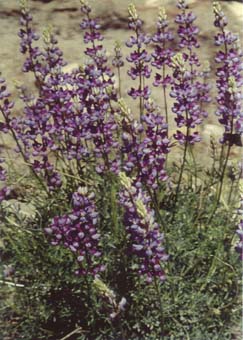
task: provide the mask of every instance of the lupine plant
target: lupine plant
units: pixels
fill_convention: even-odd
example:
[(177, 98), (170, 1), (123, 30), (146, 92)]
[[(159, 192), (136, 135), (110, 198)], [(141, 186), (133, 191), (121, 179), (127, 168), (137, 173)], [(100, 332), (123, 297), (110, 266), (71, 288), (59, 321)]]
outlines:
[[(196, 17), (190, 10), (185, 0), (178, 0), (174, 32), (165, 9), (160, 7), (153, 34), (144, 32), (144, 23), (133, 3), (128, 6), (128, 25), (130, 37), (125, 43), (130, 52), (127, 56), (121, 42), (116, 42), (112, 57), (107, 54), (99, 20), (94, 15), (89, 2), (81, 0), (81, 29), (83, 35), (85, 63), (70, 72), (65, 71), (66, 61), (51, 28), (47, 27), (42, 34), (43, 48), (39, 42), (41, 38), (34, 29), (27, 1), (20, 0), (20, 51), (25, 58), (22, 71), (34, 75), (36, 88), (33, 92), (21, 83), (15, 85), (23, 105), (22, 115), (16, 115), (14, 104), (5, 79), (0, 77), (0, 132), (4, 143), (6, 136), (10, 136), (15, 145), (8, 153), (1, 146), (0, 171), (0, 213), (2, 226), (0, 249), (3, 260), (3, 297), (10, 292), (11, 300), (0, 309), (7, 326), (0, 325), (5, 339), (105, 339), (155, 339), (232, 339), (236, 335), (232, 325), (240, 323), (240, 263), (237, 252), (242, 256), (243, 241), (242, 194), (237, 188), (242, 181), (242, 161), (232, 159), (231, 151), (241, 147), (242, 125), (242, 86), (243, 56), (237, 36), (226, 30), (227, 19), (219, 3), (213, 2), (215, 39), (211, 47), (215, 49), (215, 76), (208, 64), (202, 66), (199, 58), (200, 40)], [(224, 129), (221, 139), (210, 142), (212, 160), (204, 169), (198, 160), (197, 150), (205, 142), (197, 126), (203, 126), (208, 115), (213, 116), (210, 90), (216, 90), (216, 115)], [(127, 75), (133, 82), (133, 86), (124, 92), (121, 70), (127, 63), (128, 69)], [(154, 86), (161, 90), (161, 102), (155, 102), (152, 98)], [(21, 206), (31, 204), (32, 213), (24, 213)], [(127, 106), (127, 96), (133, 98), (135, 105)], [(171, 116), (175, 121), (173, 131)], [(12, 322), (17, 326), (11, 329)]]

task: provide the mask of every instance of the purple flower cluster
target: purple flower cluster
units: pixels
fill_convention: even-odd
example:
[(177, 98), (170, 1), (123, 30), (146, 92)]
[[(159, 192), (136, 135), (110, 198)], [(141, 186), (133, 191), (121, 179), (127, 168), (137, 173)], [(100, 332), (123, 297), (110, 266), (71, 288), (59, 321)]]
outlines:
[(34, 43), (38, 38), (31, 26), (32, 19), (27, 8), (23, 7), (22, 11), (20, 35), (21, 41), (21, 52), (27, 56), (23, 71), (34, 73), (39, 91), (39, 96), (35, 98), (27, 94), (23, 87), (19, 86), (22, 100), (25, 104), (24, 117), (14, 120), (14, 127), (17, 138), (22, 145), (21, 149), (36, 175), (41, 177), (41, 180), (45, 182), (49, 191), (57, 190), (62, 184), (61, 176), (51, 163), (50, 155), (54, 154), (56, 158), (65, 163), (75, 159), (77, 163), (78, 172), (82, 171), (79, 162), (96, 161), (96, 171), (101, 174), (104, 170), (118, 171), (119, 161), (115, 156), (118, 145), (116, 134), (117, 127), (114, 118), (114, 111), (112, 107), (112, 101), (117, 101), (114, 85), (113, 74), (108, 66), (104, 48), (99, 42), (104, 38), (100, 35), (98, 22), (90, 17), (91, 8), (83, 3), (81, 9), (82, 13), (86, 16), (81, 24), (81, 28), (85, 30), (84, 43), (91, 43), (91, 47), (86, 48), (85, 53), (89, 59), (82, 69), (76, 70), (70, 74), (65, 73), (61, 70), (65, 64), (62, 54), (50, 29), (46, 29), (43, 34), (45, 46), (44, 50), (34, 47)]
[(216, 84), (218, 91), (217, 99), (218, 107), (215, 115), (220, 116), (219, 121), (224, 127), (225, 131), (221, 141), (223, 144), (228, 143), (229, 145), (233, 145), (233, 136), (234, 132), (239, 133), (243, 133), (243, 123), (242, 94), (241, 90), (243, 83), (242, 70), (243, 72), (243, 65), (242, 60), (243, 54), (238, 44), (238, 37), (230, 32), (227, 32), (225, 28), (228, 24), (227, 19), (221, 8), (220, 3), (216, 2), (214, 4), (214, 9), (215, 19), (214, 24), (220, 31), (215, 37), (215, 45), (223, 48), (216, 53), (215, 61), (218, 65), (216, 72), (217, 79)]
[[(200, 48), (197, 38), (199, 31), (198, 27), (193, 24), (196, 18), (196, 16), (191, 12), (187, 11), (188, 7), (185, 0), (179, 0), (177, 6), (181, 11), (181, 13), (177, 15), (175, 21), (178, 25), (179, 46), (182, 51), (173, 56), (171, 65), (173, 70), (173, 79), (170, 96), (176, 100), (172, 108), (172, 110), (177, 116), (175, 120), (179, 128), (184, 127), (186, 128), (186, 132), (178, 130), (174, 137), (178, 140), (180, 144), (194, 144), (201, 140), (198, 131), (192, 132), (192, 130), (198, 125), (202, 123), (203, 119), (208, 116), (203, 106), (204, 103), (208, 103), (210, 99), (209, 95), (210, 87), (206, 82), (207, 76), (207, 72), (200, 72), (196, 69), (200, 66), (200, 63), (197, 55), (194, 51), (194, 48)], [(203, 81), (198, 79), (202, 77)]]
[(22, 54), (27, 55), (25, 62), (23, 66), (23, 72), (33, 72), (38, 82), (41, 83), (46, 74), (43, 74), (42, 66), (40, 62), (40, 58), (42, 57), (42, 53), (38, 47), (33, 47), (33, 41), (38, 41), (40, 37), (34, 31), (31, 26), (31, 23), (33, 19), (27, 7), (23, 2), (21, 9), (21, 14), (20, 23), (21, 27), (18, 35), (21, 38), (20, 51)]
[(157, 86), (161, 86), (165, 89), (171, 82), (171, 78), (165, 71), (165, 67), (171, 65), (171, 58), (174, 54), (174, 51), (168, 46), (174, 39), (173, 33), (167, 28), (169, 23), (164, 8), (161, 8), (159, 14), (157, 25), (157, 31), (152, 38), (152, 42), (155, 43), (154, 50), (152, 54), (153, 60), (151, 64), (158, 70), (163, 70), (162, 76), (160, 73), (156, 73), (155, 78), (153, 85), (157, 87)]
[(126, 108), (120, 101), (121, 107), (121, 112), (128, 115), (123, 118), (121, 122), (122, 131), (121, 138), (121, 152), (123, 157), (122, 162), (122, 167), (125, 172), (130, 174), (134, 171), (138, 170), (139, 165), (138, 154), (138, 150), (143, 131), (144, 131), (142, 124), (128, 116), (129, 115), (130, 112), (125, 112)]
[(49, 191), (55, 190), (61, 186), (61, 178), (50, 161), (49, 156), (51, 152), (57, 152), (61, 150), (64, 155), (67, 152), (62, 143), (67, 135), (66, 126), (66, 119), (71, 111), (70, 104), (71, 96), (68, 90), (64, 88), (67, 83), (67, 77), (61, 72), (61, 68), (66, 64), (62, 57), (62, 53), (57, 45), (57, 41), (54, 37), (50, 29), (46, 29), (43, 34), (45, 46), (44, 50), (34, 46), (34, 42), (40, 39), (31, 26), (32, 18), (27, 8), (24, 5), (21, 10), (22, 15), (20, 20), (21, 28), (19, 34), (21, 41), (21, 52), (27, 57), (23, 67), (23, 72), (33, 72), (39, 92), (39, 96), (35, 97), (28, 94), (23, 86), (18, 86), (21, 98), (25, 104), (24, 113), (24, 117), (19, 118), (14, 120), (14, 130), (19, 143), (18, 148), (22, 143), (21, 152), (30, 165), (32, 170), (41, 180), (47, 184)]
[[(179, 0), (177, 6), (178, 8), (182, 10), (182, 13), (178, 14), (175, 19), (175, 21), (178, 25), (178, 29), (177, 33), (178, 33), (180, 39), (179, 43), (179, 47), (188, 49), (190, 52), (195, 46), (195, 48), (199, 48), (200, 46), (197, 40), (197, 36), (199, 32), (199, 28), (192, 23), (196, 20), (196, 18), (195, 14), (191, 12), (187, 12), (188, 6), (185, 0)], [(190, 56), (189, 63), (197, 65), (198, 63), (198, 59), (195, 53), (191, 53)]]
[(96, 19), (92, 19), (90, 15), (91, 9), (87, 3), (82, 1), (81, 11), (85, 16), (81, 24), (81, 28), (85, 30), (84, 41), (87, 45), (89, 42), (92, 46), (86, 48), (85, 53), (90, 61), (84, 67), (81, 74), (76, 75), (75, 83), (82, 107), (82, 122), (83, 128), (81, 133), (86, 142), (92, 142), (93, 146), (91, 149), (94, 153), (95, 158), (98, 159), (96, 169), (99, 174), (106, 170), (117, 172), (119, 165), (119, 159), (115, 158), (119, 144), (117, 138), (117, 131), (118, 127), (114, 118), (115, 109), (112, 104), (117, 102), (117, 96), (114, 85), (114, 75), (108, 66), (106, 52), (104, 48), (100, 43), (104, 38), (99, 31), (100, 26)]
[(190, 144), (194, 144), (199, 141), (200, 141), (200, 137), (197, 131), (195, 132), (191, 132), (191, 129), (195, 129), (196, 125), (201, 124), (202, 120), (202, 113), (201, 108), (199, 104), (198, 91), (195, 85), (192, 81), (193, 77), (191, 72), (186, 69), (186, 54), (177, 53), (172, 59), (174, 71), (173, 76), (173, 84), (171, 88), (170, 96), (175, 99), (172, 110), (177, 116), (175, 120), (179, 128), (186, 126), (186, 133), (179, 130), (177, 132), (174, 136), (179, 142), (181, 144), (189, 143)]
[(129, 253), (137, 258), (139, 265), (138, 272), (146, 277), (147, 282), (151, 283), (156, 276), (162, 281), (166, 278), (162, 267), (162, 262), (166, 261), (168, 257), (165, 253), (164, 248), (162, 245), (164, 236), (159, 229), (159, 225), (155, 222), (154, 211), (149, 206), (149, 202), (150, 200), (143, 190), (129, 179), (124, 173), (120, 173), (119, 176), (123, 187), (121, 191), (119, 200), (121, 205), (125, 210), (124, 217), (124, 223), (128, 237), (129, 243)]
[(122, 167), (123, 171), (130, 175), (134, 175), (136, 177), (136, 181), (154, 190), (158, 187), (158, 183), (167, 179), (165, 168), (166, 155), (170, 150), (170, 142), (167, 136), (167, 125), (165, 122), (163, 117), (155, 111), (156, 109), (153, 104), (149, 103), (152, 101), (147, 101), (145, 104), (145, 108), (147, 113), (142, 116), (141, 124), (134, 120), (122, 119), (122, 145), (121, 152), (123, 156)]
[[(172, 49), (173, 48), (168, 47), (168, 44), (172, 42), (174, 39), (173, 33), (168, 29), (169, 22), (168, 22), (166, 13), (165, 12), (164, 8), (161, 8), (160, 10), (158, 19), (157, 24), (157, 30), (153, 37), (152, 38), (152, 42), (155, 43), (154, 50), (152, 54), (153, 60), (151, 64), (159, 70), (165, 65), (170, 65), (171, 61), (171, 57), (172, 57), (174, 53)], [(161, 84), (159, 75), (156, 75), (155, 81), (155, 85), (157, 85)], [(163, 78), (163, 85), (165, 80)]]
[(144, 137), (139, 145), (137, 154), (139, 165), (140, 172), (139, 170), (138, 180), (145, 184), (150, 188), (155, 189), (157, 188), (160, 181), (165, 181), (168, 177), (166, 173), (165, 168), (166, 155), (169, 151), (169, 146), (170, 142), (167, 136), (167, 125), (161, 115), (155, 113), (151, 113), (143, 116), (142, 120), (144, 124), (145, 129), (144, 133)]
[(153, 60), (151, 64), (158, 70), (162, 70), (162, 74), (156, 71), (155, 78), (153, 85), (156, 87), (161, 86), (163, 90), (163, 101), (165, 112), (165, 116), (167, 125), (169, 120), (168, 114), (168, 110), (167, 97), (166, 89), (172, 82), (171, 76), (166, 72), (166, 66), (171, 66), (171, 59), (174, 54), (174, 52), (171, 47), (167, 46), (175, 39), (172, 33), (168, 28), (168, 22), (166, 13), (164, 8), (160, 8), (157, 24), (157, 30), (152, 39), (152, 41), (155, 45), (154, 47), (154, 51), (152, 55)]
[(51, 245), (57, 245), (62, 244), (73, 252), (77, 258), (79, 265), (79, 269), (76, 274), (84, 275), (88, 274), (95, 275), (104, 270), (104, 266), (98, 264), (98, 259), (101, 255), (99, 248), (99, 242), (100, 236), (97, 231), (98, 213), (94, 201), (95, 197), (94, 193), (88, 194), (86, 188), (81, 188), (73, 194), (72, 201), (72, 205), (73, 209), (71, 213), (60, 216), (56, 216), (49, 227), (45, 228), (46, 234), (51, 236)]
[(134, 31), (134, 35), (130, 37), (126, 43), (127, 47), (131, 48), (135, 48), (133, 52), (127, 57), (127, 61), (133, 65), (128, 72), (128, 75), (134, 80), (138, 78), (139, 80), (139, 86), (136, 88), (132, 87), (127, 93), (134, 99), (140, 98), (140, 117), (143, 113), (143, 101), (148, 99), (150, 95), (149, 87), (145, 85), (145, 78), (150, 78), (151, 72), (149, 65), (151, 58), (145, 47), (151, 42), (151, 37), (143, 33), (142, 28), (142, 22), (137, 13), (136, 9), (134, 5), (129, 5), (129, 28)]

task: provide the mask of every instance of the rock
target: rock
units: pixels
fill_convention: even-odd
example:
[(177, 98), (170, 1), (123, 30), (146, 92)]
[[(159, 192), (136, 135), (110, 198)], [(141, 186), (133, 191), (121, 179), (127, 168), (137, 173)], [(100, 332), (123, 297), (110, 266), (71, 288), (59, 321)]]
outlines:
[(45, 3), (48, 3), (55, 0), (33, 0), (33, 1)]
[[(174, 5), (175, 8), (176, 6), (176, 1), (174, 0), (163, 0), (165, 1), (157, 0), (146, 0), (145, 3), (145, 7), (152, 8), (156, 8), (163, 7), (167, 8), (165, 7), (169, 5)], [(197, 1), (198, 0), (187, 0), (187, 2), (189, 5)]]
[(24, 217), (30, 218), (34, 218), (37, 212), (35, 207), (30, 203), (27, 203), (21, 202), (15, 199), (9, 199), (11, 200), (3, 201), (2, 203), (4, 208), (9, 211), (17, 213), (17, 212)]
[(235, 1), (231, 1), (231, 2), (226, 4), (228, 9), (234, 17), (239, 19), (242, 20), (243, 16), (243, 5), (242, 1), (241, 3)]
[(218, 124), (219, 125), (211, 124), (206, 124), (203, 129), (202, 133), (202, 137), (205, 142), (210, 142), (210, 140), (212, 137), (214, 138), (216, 142), (221, 138), (224, 132), (224, 128)]
[(62, 71), (65, 73), (70, 73), (76, 69), (80, 68), (79, 67), (79, 64), (77, 63), (70, 63), (68, 64), (62, 68)]

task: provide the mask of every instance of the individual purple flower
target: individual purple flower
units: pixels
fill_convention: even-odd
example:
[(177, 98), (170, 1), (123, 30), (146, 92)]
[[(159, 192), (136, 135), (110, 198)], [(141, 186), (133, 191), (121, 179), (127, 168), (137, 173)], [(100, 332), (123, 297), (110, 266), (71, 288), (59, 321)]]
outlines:
[(220, 31), (215, 37), (215, 42), (216, 46), (222, 46), (222, 49), (217, 52), (215, 59), (216, 64), (218, 64), (216, 72), (217, 79), (216, 84), (218, 91), (217, 99), (218, 107), (216, 113), (219, 118), (219, 122), (223, 125), (225, 130), (223, 136), (220, 140), (222, 144), (227, 144), (230, 146), (234, 144), (233, 133), (242, 133), (243, 108), (242, 107), (242, 94), (241, 89), (243, 82), (242, 72), (243, 68), (242, 58), (243, 54), (238, 43), (238, 36), (226, 31), (225, 28), (228, 24), (227, 19), (219, 3), (214, 1), (214, 9), (215, 19), (214, 24)]
[(11, 198), (11, 188), (6, 186), (4, 186), (4, 187), (0, 189), (0, 204), (3, 201), (7, 200)]
[(104, 270), (104, 266), (99, 264), (99, 260), (101, 253), (99, 246), (100, 235), (97, 230), (98, 218), (98, 213), (95, 204), (95, 193), (88, 193), (86, 188), (79, 188), (79, 190), (72, 195), (72, 209), (71, 213), (60, 216), (55, 216), (50, 226), (45, 229), (46, 234), (50, 236), (52, 246), (53, 245), (62, 245), (72, 251), (75, 255), (79, 264), (79, 270), (77, 270), (77, 274), (84, 275), (92, 275), (94, 276), (98, 273)]
[(162, 281), (166, 278), (162, 267), (162, 262), (166, 261), (168, 257), (165, 253), (163, 245), (163, 235), (159, 229), (159, 225), (155, 222), (154, 211), (150, 208), (149, 203), (150, 199), (141, 188), (139, 185), (138, 188), (134, 182), (123, 173), (119, 173), (119, 177), (122, 185), (119, 201), (124, 210), (124, 226), (125, 224), (129, 245), (129, 253), (134, 256), (138, 265), (138, 272), (146, 277), (146, 281), (150, 283), (157, 277)]

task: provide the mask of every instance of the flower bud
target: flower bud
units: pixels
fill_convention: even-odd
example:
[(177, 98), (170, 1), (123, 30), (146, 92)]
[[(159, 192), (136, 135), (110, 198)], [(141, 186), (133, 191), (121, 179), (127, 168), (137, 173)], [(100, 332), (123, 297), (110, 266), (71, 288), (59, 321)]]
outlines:
[(137, 20), (138, 18), (138, 16), (136, 8), (134, 4), (132, 2), (128, 7), (128, 12), (130, 16), (133, 20)]

